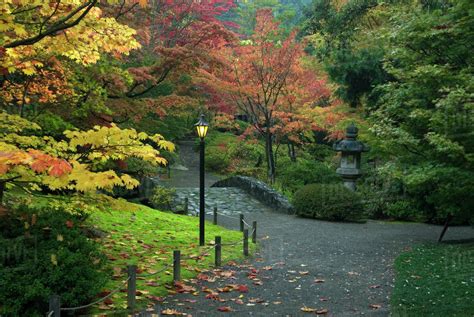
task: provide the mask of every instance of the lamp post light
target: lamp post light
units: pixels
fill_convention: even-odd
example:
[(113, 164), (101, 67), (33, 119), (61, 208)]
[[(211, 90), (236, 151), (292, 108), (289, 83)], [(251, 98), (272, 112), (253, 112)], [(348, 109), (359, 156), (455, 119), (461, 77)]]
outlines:
[(333, 150), (341, 152), (341, 157), (340, 166), (335, 172), (342, 176), (345, 186), (355, 192), (356, 186), (356, 180), (362, 175), (361, 170), (361, 153), (369, 151), (370, 148), (362, 142), (357, 140), (358, 133), (358, 129), (353, 123), (347, 127), (345, 139), (336, 142), (333, 146)]
[(199, 242), (200, 246), (205, 246), (205, 172), (204, 168), (205, 152), (205, 140), (209, 126), (208, 122), (205, 119), (203, 114), (201, 114), (199, 121), (194, 125), (197, 133), (200, 139), (200, 198), (199, 221)]

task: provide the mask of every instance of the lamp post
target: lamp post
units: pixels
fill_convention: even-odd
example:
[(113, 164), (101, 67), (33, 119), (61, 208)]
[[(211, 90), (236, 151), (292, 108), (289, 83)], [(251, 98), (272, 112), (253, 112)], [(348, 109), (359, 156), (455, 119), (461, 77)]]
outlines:
[(196, 130), (198, 135), (200, 139), (200, 194), (199, 225), (199, 242), (200, 246), (204, 246), (205, 242), (205, 180), (204, 161), (205, 157), (205, 139), (209, 126), (208, 122), (204, 119), (204, 115), (202, 113), (199, 120), (195, 125)]
[(347, 127), (345, 139), (338, 141), (332, 146), (335, 151), (341, 152), (341, 157), (340, 166), (335, 172), (342, 176), (345, 186), (355, 192), (356, 186), (356, 180), (362, 175), (361, 170), (361, 153), (369, 151), (369, 147), (360, 141), (357, 140), (358, 133), (358, 129), (353, 123)]

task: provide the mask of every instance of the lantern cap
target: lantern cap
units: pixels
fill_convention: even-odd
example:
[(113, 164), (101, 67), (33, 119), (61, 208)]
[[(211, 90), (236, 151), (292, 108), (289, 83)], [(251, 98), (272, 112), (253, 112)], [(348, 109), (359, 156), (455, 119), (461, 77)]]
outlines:
[(194, 124), (195, 127), (200, 126), (209, 126), (209, 124), (205, 119), (204, 114), (201, 114), (199, 120), (196, 124)]
[(357, 138), (359, 129), (357, 128), (353, 122), (346, 128), (346, 139), (355, 139)]
[(361, 141), (356, 140), (358, 133), (358, 129), (353, 122), (346, 128), (346, 134), (345, 139), (335, 142), (333, 146), (333, 150), (341, 152), (349, 152), (354, 153), (367, 152), (371, 149)]

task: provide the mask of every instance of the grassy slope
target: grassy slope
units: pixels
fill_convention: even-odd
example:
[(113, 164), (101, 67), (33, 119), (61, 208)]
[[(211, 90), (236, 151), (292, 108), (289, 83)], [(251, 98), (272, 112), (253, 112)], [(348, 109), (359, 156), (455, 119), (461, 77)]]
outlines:
[(393, 316), (474, 316), (474, 243), (462, 245), (427, 245), (419, 246), (399, 256), (395, 261), (396, 277), (395, 288), (391, 299), (391, 303)]
[[(177, 215), (161, 212), (144, 206), (127, 203), (131, 211), (124, 211), (112, 210), (108, 213), (94, 213), (88, 222), (110, 234), (105, 238), (100, 240), (103, 246), (103, 250), (110, 259), (109, 264), (111, 271), (110, 281), (107, 287), (108, 291), (117, 288), (127, 276), (125, 268), (128, 264), (136, 264), (141, 274), (153, 273), (172, 263), (173, 250), (181, 250), (182, 257), (196, 256), (206, 251), (213, 242), (215, 236), (220, 235), (224, 243), (240, 242), (242, 237), (241, 233), (206, 223), (206, 247), (198, 247), (198, 218)], [(167, 286), (171, 285), (172, 277), (172, 268), (149, 278), (145, 278), (137, 280), (137, 289), (143, 294), (137, 297), (139, 306), (143, 307), (151, 303), (154, 296), (162, 296), (168, 294)], [(198, 272), (212, 268), (214, 261), (214, 253), (212, 249), (207, 255), (197, 259), (186, 260), (182, 262), (182, 279), (193, 278)], [(112, 305), (98, 305), (94, 311), (103, 310), (119, 310), (126, 307), (126, 292), (120, 292), (112, 296)], [(223, 246), (222, 255), (223, 263), (242, 257), (242, 247), (240, 243), (235, 246)]]

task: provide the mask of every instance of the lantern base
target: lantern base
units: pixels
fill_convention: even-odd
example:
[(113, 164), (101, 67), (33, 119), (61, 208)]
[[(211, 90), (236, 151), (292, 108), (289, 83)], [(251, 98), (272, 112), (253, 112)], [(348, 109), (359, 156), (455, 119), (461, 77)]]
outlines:
[(356, 183), (355, 179), (347, 180), (345, 178), (344, 182), (344, 186), (351, 190), (351, 191), (355, 191), (356, 189)]

